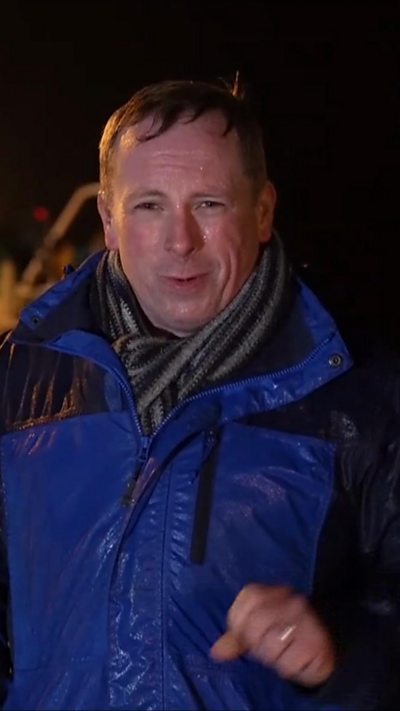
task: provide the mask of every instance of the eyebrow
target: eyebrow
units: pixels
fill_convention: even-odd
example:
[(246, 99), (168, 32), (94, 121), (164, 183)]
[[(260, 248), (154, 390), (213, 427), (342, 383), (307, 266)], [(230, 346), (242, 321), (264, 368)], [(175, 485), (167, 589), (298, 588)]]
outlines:
[[(130, 192), (126, 198), (125, 203), (129, 203), (134, 200), (146, 198), (157, 198), (168, 199), (168, 195), (164, 192), (160, 190), (151, 188), (141, 188), (136, 191)], [(209, 186), (207, 189), (193, 193), (190, 197), (192, 199), (203, 199), (209, 197), (221, 198), (227, 193), (216, 186)]]
[(166, 197), (165, 193), (159, 190), (150, 188), (140, 188), (139, 190), (129, 193), (126, 199), (128, 201), (132, 199), (136, 199), (145, 196), (162, 197)]

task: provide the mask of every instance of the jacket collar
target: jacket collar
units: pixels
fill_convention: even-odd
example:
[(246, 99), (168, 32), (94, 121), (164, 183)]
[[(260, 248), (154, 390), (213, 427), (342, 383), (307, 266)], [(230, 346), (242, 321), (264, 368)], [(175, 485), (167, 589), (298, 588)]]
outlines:
[(90, 308), (89, 299), (89, 289), (91, 280), (104, 251), (91, 255), (78, 269), (70, 273), (22, 310), (19, 321), (11, 335), (11, 340), (20, 341), (37, 345), (51, 340), (69, 330), (81, 330), (93, 332), (97, 330)]
[[(11, 341), (34, 345), (45, 344), (57, 339), (61, 346), (63, 335), (71, 331), (82, 331), (89, 334), (100, 335), (90, 308), (89, 295), (90, 283), (98, 264), (105, 251), (101, 251), (91, 256), (77, 269), (58, 282), (22, 311), (18, 324), (10, 335)], [(276, 332), (274, 337), (240, 373), (240, 377), (253, 377), (268, 372), (290, 368), (294, 365), (301, 362), (322, 343), (335, 342), (335, 351), (341, 352), (341, 357), (350, 363), (350, 358), (333, 319), (325, 310), (310, 289), (299, 280), (296, 284), (296, 295), (291, 310)]]

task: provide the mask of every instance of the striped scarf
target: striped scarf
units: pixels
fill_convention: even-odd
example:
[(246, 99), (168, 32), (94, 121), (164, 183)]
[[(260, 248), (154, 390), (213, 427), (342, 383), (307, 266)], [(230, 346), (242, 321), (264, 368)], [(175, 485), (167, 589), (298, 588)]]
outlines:
[(271, 337), (288, 301), (289, 293), (290, 270), (280, 239), (275, 235), (264, 250), (258, 265), (230, 304), (212, 320), (192, 335), (180, 338), (154, 335), (123, 272), (118, 252), (114, 251), (105, 252), (98, 265), (91, 293), (91, 305), (101, 330), (110, 340), (113, 348), (124, 364), (134, 391), (138, 413), (144, 433), (151, 434), (159, 427), (174, 407), (188, 397), (206, 388), (224, 382), (248, 362)]

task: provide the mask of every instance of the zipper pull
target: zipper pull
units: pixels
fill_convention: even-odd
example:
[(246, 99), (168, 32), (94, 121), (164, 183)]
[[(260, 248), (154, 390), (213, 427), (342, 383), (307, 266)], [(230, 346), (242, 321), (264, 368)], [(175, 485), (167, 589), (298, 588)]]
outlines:
[(122, 504), (125, 506), (133, 506), (136, 502), (135, 490), (138, 483), (141, 479), (146, 468), (151, 441), (151, 437), (142, 437), (142, 446), (137, 458), (136, 469), (122, 498)]
[(206, 439), (205, 443), (203, 459), (205, 461), (208, 457), (215, 445), (217, 440), (218, 432), (216, 429), (212, 428), (207, 431)]

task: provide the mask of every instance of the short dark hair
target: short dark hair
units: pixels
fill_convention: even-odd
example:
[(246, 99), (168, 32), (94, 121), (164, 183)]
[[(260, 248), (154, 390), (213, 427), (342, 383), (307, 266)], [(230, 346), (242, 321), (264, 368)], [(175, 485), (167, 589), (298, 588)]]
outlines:
[(223, 83), (181, 80), (179, 81), (164, 81), (149, 85), (136, 92), (131, 99), (115, 111), (109, 119), (104, 129), (100, 143), (100, 185), (105, 194), (111, 194), (112, 160), (117, 139), (123, 130), (138, 123), (150, 115), (154, 117), (155, 130), (148, 133), (140, 140), (149, 140), (163, 133), (184, 115), (188, 115), (188, 122), (194, 121), (202, 115), (211, 111), (219, 111), (225, 117), (226, 125), (223, 136), (235, 129), (238, 136), (244, 170), (252, 182), (257, 194), (267, 179), (266, 163), (261, 126), (238, 84), (237, 79), (233, 86)]

